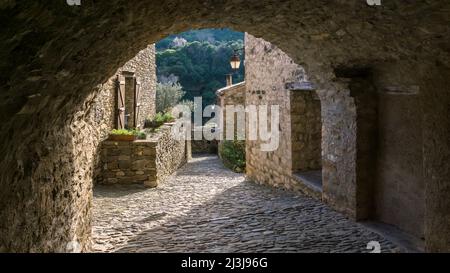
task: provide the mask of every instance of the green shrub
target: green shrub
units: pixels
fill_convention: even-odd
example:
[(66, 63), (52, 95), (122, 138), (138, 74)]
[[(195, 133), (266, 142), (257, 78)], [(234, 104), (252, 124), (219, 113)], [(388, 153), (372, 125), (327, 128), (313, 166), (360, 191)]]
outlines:
[(163, 116), (164, 123), (165, 122), (173, 122), (175, 119), (171, 113), (170, 112), (166, 112)]
[(158, 123), (163, 124), (164, 122), (164, 115), (161, 113), (157, 113), (154, 119), (155, 122)]
[(165, 83), (157, 83), (156, 90), (156, 112), (163, 112), (168, 111), (180, 102), (181, 98), (186, 94), (182, 89), (182, 86), (177, 82), (169, 82)]
[(240, 173), (245, 171), (246, 162), (245, 159), (245, 140), (225, 140), (220, 143), (219, 148), (219, 154), (225, 166), (235, 172), (239, 172)]
[(146, 135), (145, 132), (143, 132), (133, 129), (134, 130), (122, 129), (113, 129), (111, 132), (112, 135), (133, 135), (137, 137), (137, 139), (146, 139)]
[(146, 119), (144, 124), (144, 128), (157, 128), (161, 126), (163, 124), (167, 122), (171, 122), (175, 120), (171, 113), (167, 112), (168, 113), (157, 113), (153, 119), (148, 118)]
[(142, 132), (140, 131), (136, 133), (137, 139), (141, 140), (145, 140), (147, 136), (145, 132)]
[(133, 131), (125, 129), (113, 129), (111, 132), (112, 135), (134, 135)]

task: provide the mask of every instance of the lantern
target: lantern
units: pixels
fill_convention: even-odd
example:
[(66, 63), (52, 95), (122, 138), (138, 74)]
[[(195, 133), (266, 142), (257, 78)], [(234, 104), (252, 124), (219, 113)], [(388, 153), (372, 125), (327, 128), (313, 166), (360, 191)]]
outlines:
[(233, 70), (238, 70), (240, 66), (240, 60), (239, 55), (235, 53), (231, 58), (230, 61), (231, 66)]

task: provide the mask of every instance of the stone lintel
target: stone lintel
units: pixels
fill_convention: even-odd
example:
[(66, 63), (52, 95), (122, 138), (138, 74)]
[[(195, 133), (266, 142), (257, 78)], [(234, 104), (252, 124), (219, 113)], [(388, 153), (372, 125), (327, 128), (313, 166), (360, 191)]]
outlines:
[(285, 88), (288, 90), (293, 91), (311, 91), (316, 90), (316, 88), (313, 83), (304, 81), (302, 82), (289, 82), (285, 84)]
[(418, 95), (420, 90), (420, 87), (416, 85), (404, 86), (396, 85), (394, 86), (387, 86), (383, 87), (382, 92), (383, 93), (393, 95)]
[(134, 77), (134, 75), (135, 73), (131, 71), (125, 71), (125, 70), (121, 72), (124, 77)]

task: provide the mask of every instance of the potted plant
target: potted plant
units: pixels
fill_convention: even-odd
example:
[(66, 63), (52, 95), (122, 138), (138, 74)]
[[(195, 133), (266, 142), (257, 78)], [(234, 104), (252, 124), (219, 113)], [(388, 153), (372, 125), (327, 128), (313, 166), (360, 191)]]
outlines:
[(112, 130), (109, 136), (109, 140), (116, 141), (134, 141), (136, 138), (136, 134), (132, 131), (124, 129), (116, 129)]

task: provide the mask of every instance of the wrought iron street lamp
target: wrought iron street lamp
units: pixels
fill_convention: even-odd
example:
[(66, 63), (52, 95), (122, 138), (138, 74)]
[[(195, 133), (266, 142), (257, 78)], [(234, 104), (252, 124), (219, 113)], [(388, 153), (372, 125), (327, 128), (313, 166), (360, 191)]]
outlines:
[[(230, 64), (233, 72), (231, 73), (237, 73), (238, 69), (239, 70), (241, 62), (241, 60), (238, 53), (236, 52), (239, 50), (244, 50), (244, 48), (234, 49), (234, 53), (232, 56), (230, 60)], [(233, 74), (226, 74), (227, 78), (226, 82), (227, 86), (233, 85), (232, 84), (232, 80)]]
[(241, 60), (240, 60), (239, 56), (236, 52), (235, 50), (235, 52), (231, 58), (230, 61), (231, 66), (233, 70), (234, 71), (240, 70), (239, 69)]

